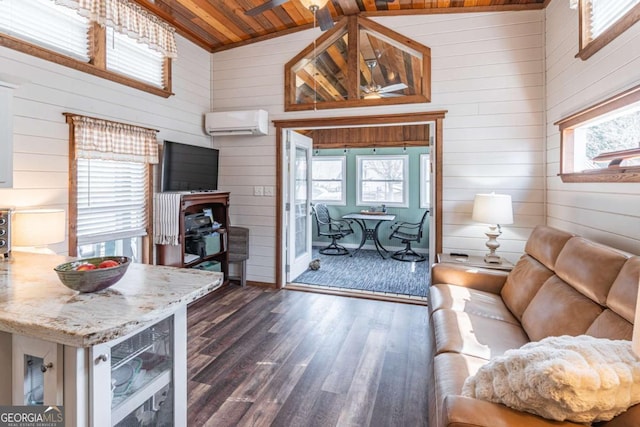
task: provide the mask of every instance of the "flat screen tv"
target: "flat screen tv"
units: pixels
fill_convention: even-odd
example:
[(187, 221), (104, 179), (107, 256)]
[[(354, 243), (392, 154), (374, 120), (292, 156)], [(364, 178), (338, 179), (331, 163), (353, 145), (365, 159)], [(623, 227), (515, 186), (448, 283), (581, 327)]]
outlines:
[(203, 191), (218, 190), (218, 168), (219, 150), (211, 148), (190, 145), (168, 141), (164, 141), (163, 157), (162, 162), (162, 191)]

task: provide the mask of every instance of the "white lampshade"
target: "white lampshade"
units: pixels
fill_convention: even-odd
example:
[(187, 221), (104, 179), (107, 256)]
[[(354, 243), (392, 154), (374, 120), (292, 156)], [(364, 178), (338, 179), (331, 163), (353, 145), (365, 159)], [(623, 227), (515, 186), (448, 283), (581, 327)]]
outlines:
[(511, 196), (509, 195), (491, 193), (489, 194), (476, 194), (474, 200), (472, 219), (477, 222), (488, 224), (513, 224), (513, 214)]
[(632, 346), (633, 350), (636, 354), (636, 355), (640, 356), (640, 279), (639, 282), (639, 286), (637, 298), (635, 315), (633, 335)]
[(12, 222), (12, 234), (13, 238), (12, 242), (14, 246), (25, 246), (36, 247), (61, 242), (65, 240), (65, 211), (54, 209), (36, 209), (32, 210), (19, 210), (14, 212)]
[(306, 8), (310, 10), (311, 10), (316, 7), (319, 9), (323, 8), (328, 2), (328, 0), (300, 0), (300, 3)]

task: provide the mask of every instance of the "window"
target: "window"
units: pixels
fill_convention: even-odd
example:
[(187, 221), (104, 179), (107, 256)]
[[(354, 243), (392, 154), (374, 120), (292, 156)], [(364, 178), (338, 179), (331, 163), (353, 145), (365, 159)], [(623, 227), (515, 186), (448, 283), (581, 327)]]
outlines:
[(351, 15), (336, 24), (333, 30), (325, 33), (290, 60), (285, 66), (284, 90), (285, 96), (285, 111), (293, 111), (335, 108), (351, 108), (357, 106), (372, 106), (431, 102), (431, 53), (430, 48), (391, 30), (375, 22), (357, 15)]
[(389, 206), (404, 207), (408, 207), (408, 155), (374, 155), (372, 156), (356, 156), (357, 166), (357, 205), (366, 206), (384, 204)]
[(89, 62), (89, 56), (87, 39), (90, 25), (88, 19), (80, 16), (74, 10), (59, 6), (50, 0), (0, 0), (0, 31), (4, 33), (72, 57), (84, 62)]
[(622, 33), (640, 19), (640, 0), (580, 0), (580, 51), (577, 56), (584, 60), (590, 57), (616, 37)]
[(420, 157), (420, 208), (430, 208), (431, 204), (430, 199), (430, 154), (421, 154)]
[(622, 94), (616, 96), (556, 123), (561, 129), (561, 153), (562, 157), (560, 174), (564, 182), (588, 181), (611, 182), (640, 182), (640, 85)]
[(107, 28), (107, 36), (106, 65), (109, 70), (123, 74), (151, 84), (158, 87), (163, 87), (164, 83), (164, 56), (160, 53), (149, 48), (145, 45), (127, 36), (114, 31), (112, 28)]
[(342, 205), (346, 205), (346, 156), (317, 156), (312, 158), (312, 201), (328, 204)]
[(79, 256), (91, 256), (120, 255), (129, 256), (139, 262), (141, 258), (141, 237), (146, 236), (146, 212), (144, 208), (148, 195), (147, 191), (149, 179), (147, 164), (140, 163), (79, 158), (77, 162), (77, 226), (76, 231)]
[(158, 146), (155, 130), (72, 114), (65, 114), (71, 129), (71, 146), (73, 162), (70, 166), (69, 254), (75, 256), (126, 255), (139, 262), (147, 262), (150, 251), (150, 223), (151, 164), (158, 162)]
[[(126, 0), (120, 0), (109, 4), (98, 2), (85, 3), (86, 7), (96, 6), (100, 12), (97, 17), (93, 10), (76, 10), (49, 0), (0, 0), (0, 45), (19, 51), (160, 96), (167, 97), (171, 95), (170, 58), (176, 57), (174, 30), (169, 26), (136, 4)], [(95, 21), (108, 22), (107, 26), (98, 25)], [(85, 4), (69, 3), (82, 9)], [(112, 30), (120, 27), (126, 34)], [(107, 9), (110, 16), (101, 16)]]

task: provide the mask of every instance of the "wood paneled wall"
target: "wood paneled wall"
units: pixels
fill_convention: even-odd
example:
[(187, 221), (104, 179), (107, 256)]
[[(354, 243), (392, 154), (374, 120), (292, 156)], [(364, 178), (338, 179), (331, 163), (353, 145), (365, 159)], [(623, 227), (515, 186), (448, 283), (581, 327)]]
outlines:
[(564, 2), (554, 1), (546, 8), (547, 35), (546, 40), (547, 110), (546, 125), (547, 147), (547, 220), (548, 224), (636, 254), (640, 254), (640, 187), (637, 183), (563, 183), (557, 175), (560, 169), (560, 136), (558, 127), (552, 124), (560, 119), (640, 83), (640, 25), (636, 24), (607, 46), (585, 61), (573, 57), (578, 51), (578, 11), (569, 9)]
[(348, 148), (371, 147), (392, 147), (429, 146), (429, 127), (424, 125), (408, 125), (406, 126), (364, 127), (325, 129), (316, 129), (305, 132), (308, 136), (312, 138), (314, 148)]
[[(203, 132), (203, 114), (210, 109), (211, 83), (210, 53), (178, 36), (179, 59), (173, 63), (173, 90), (175, 95), (166, 99), (5, 48), (0, 48), (0, 79), (16, 82), (19, 86), (14, 92), (14, 189), (0, 189), (0, 205), (13, 207), (61, 208), (68, 210), (68, 144), (69, 130), (62, 112), (71, 112), (139, 125), (160, 130), (158, 136), (159, 142), (165, 139), (199, 145), (211, 145), (211, 138)], [(67, 241), (51, 246), (56, 252), (67, 254)]]
[[(430, 47), (432, 51), (432, 103), (426, 104), (284, 113), (283, 65), (321, 34), (319, 30), (311, 30), (219, 53), (213, 54), (213, 109), (220, 110), (264, 108), (270, 112), (270, 120), (278, 119), (385, 114), (439, 110), (449, 110), (444, 122), (443, 213), (444, 250), (483, 254), (486, 250), (485, 226), (471, 222), (472, 201), (476, 193), (493, 191), (511, 194), (514, 201), (515, 224), (503, 227), (500, 252), (512, 261), (518, 259), (533, 226), (544, 222), (544, 11), (526, 11), (520, 12), (415, 16), (375, 18), (377, 22)], [(275, 277), (275, 197), (254, 196), (254, 186), (276, 186), (275, 134), (261, 137), (215, 137), (215, 145), (221, 149), (220, 184), (233, 195), (232, 223), (251, 228), (252, 252), (248, 264), (249, 280), (274, 283)]]

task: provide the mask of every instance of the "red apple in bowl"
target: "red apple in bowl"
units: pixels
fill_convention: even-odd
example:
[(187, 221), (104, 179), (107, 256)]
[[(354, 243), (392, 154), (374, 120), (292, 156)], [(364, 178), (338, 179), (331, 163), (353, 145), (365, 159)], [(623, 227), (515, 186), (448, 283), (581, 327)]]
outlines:
[(93, 270), (97, 268), (95, 265), (89, 263), (85, 263), (80, 265), (74, 270), (79, 271)]
[(121, 264), (114, 260), (104, 260), (106, 261), (102, 261), (98, 266), (98, 268), (102, 269), (103, 268), (108, 268), (115, 267)]

